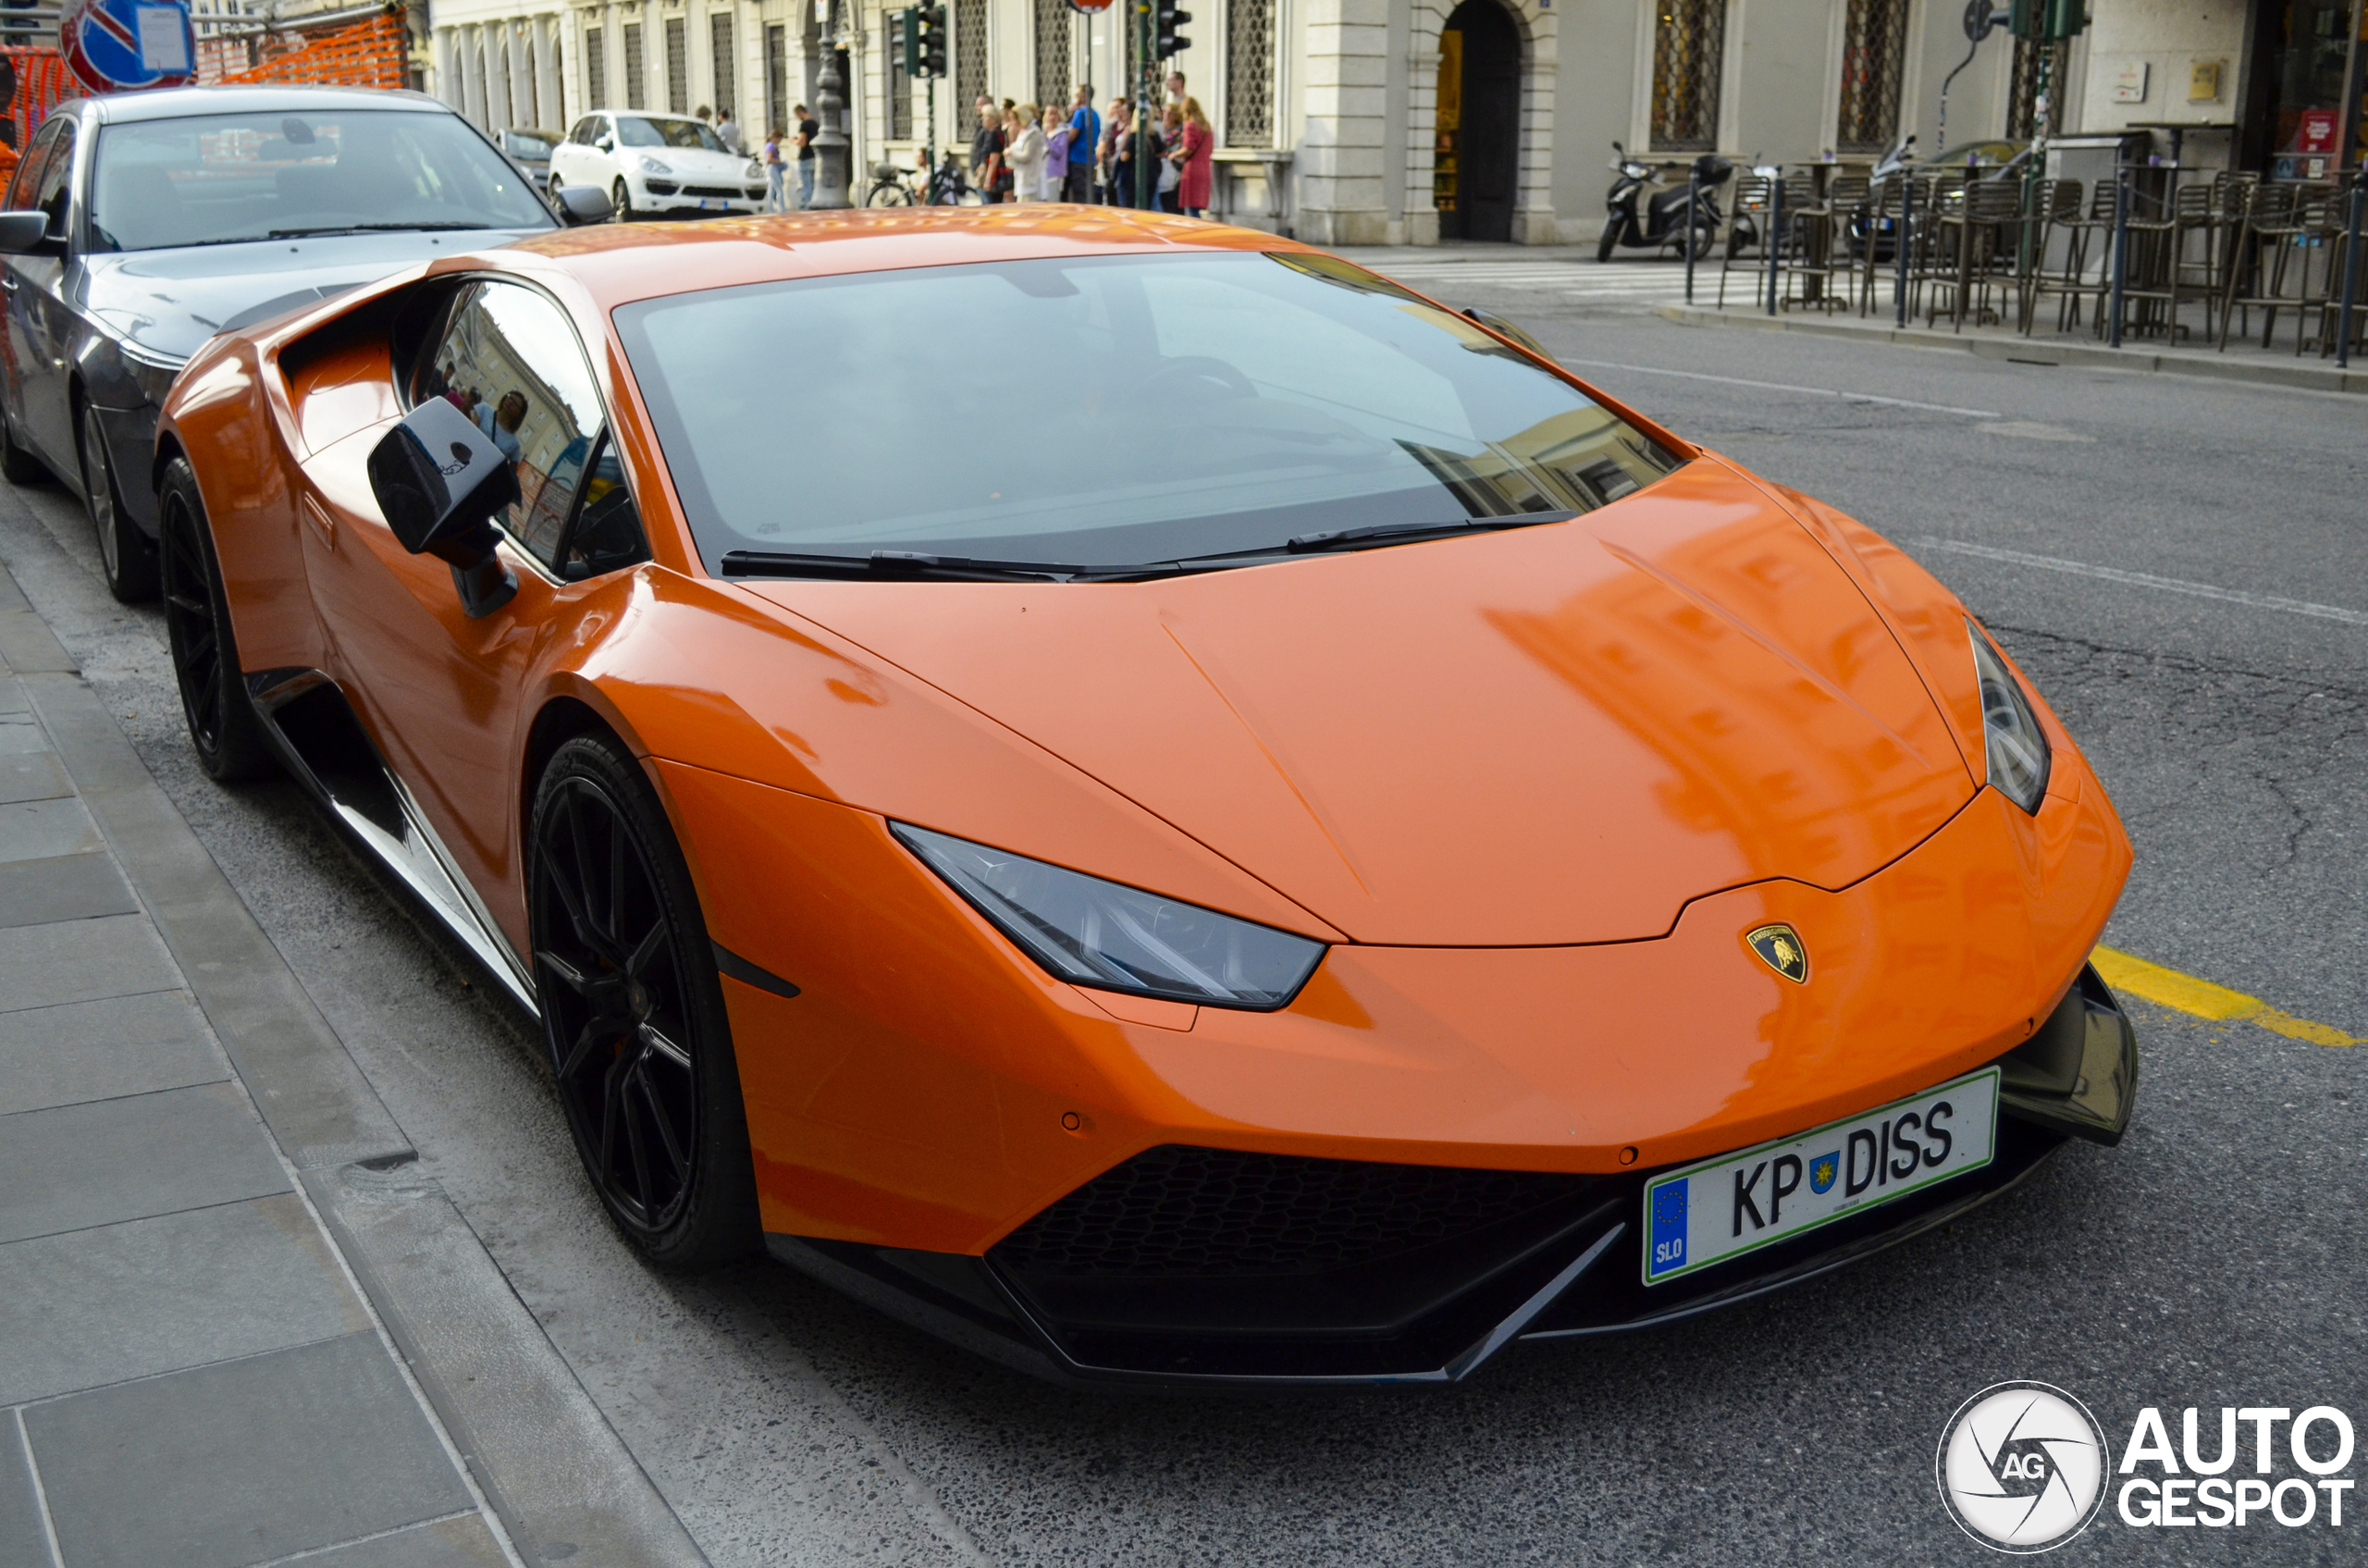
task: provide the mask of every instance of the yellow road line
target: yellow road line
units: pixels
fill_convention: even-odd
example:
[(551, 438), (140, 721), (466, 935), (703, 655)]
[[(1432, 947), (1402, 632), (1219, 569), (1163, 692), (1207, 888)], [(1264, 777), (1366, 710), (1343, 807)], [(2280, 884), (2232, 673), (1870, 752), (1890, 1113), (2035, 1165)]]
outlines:
[(2214, 1021), (2248, 1021), (2282, 1035), (2326, 1046), (2352, 1046), (2368, 1043), (2340, 1031), (2287, 1014), (2256, 998), (2101, 945), (2092, 954), (2093, 966), (2114, 991)]

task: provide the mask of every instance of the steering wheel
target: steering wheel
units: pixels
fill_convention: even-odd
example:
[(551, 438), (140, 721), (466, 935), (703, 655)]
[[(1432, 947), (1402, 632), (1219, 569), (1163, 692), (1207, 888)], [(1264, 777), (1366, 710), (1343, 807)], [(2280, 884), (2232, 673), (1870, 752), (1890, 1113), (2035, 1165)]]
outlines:
[(1185, 382), (1213, 382), (1224, 388), (1234, 398), (1256, 397), (1255, 388), (1244, 373), (1229, 363), (1209, 356), (1181, 356), (1166, 360), (1162, 367), (1145, 385), (1145, 390), (1154, 392), (1174, 388), (1178, 390)]

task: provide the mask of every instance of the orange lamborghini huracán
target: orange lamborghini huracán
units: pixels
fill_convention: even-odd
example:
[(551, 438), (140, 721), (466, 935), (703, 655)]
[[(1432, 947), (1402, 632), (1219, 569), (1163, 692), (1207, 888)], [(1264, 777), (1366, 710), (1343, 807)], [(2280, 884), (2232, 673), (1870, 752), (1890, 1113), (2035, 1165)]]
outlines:
[(1455, 313), (1342, 260), (1271, 236), (1112, 210), (1026, 206), (588, 228), (434, 264), (209, 344), (175, 385), (156, 447), (169, 632), (195, 749), (218, 779), (287, 768), (536, 1014), (585, 1168), (622, 1232), (659, 1265), (692, 1267), (756, 1247), (1005, 1363), (1067, 1379), (1441, 1381), (1465, 1377), (1509, 1344), (1666, 1321), (1819, 1272), (1935, 1225), (2011, 1187), (2068, 1137), (2117, 1141), (2136, 1086), (2135, 1036), (2086, 959), (2128, 871), (2128, 841), (2090, 768), (2013, 664), (1946, 590), (1864, 526), (1701, 449), (1568, 377), (1514, 327)]

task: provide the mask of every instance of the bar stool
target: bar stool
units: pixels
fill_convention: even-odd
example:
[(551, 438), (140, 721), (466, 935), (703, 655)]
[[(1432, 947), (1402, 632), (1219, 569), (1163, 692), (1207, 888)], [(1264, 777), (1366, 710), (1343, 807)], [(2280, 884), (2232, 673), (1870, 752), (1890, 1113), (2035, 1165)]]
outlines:
[[(2232, 244), (2223, 297), (2217, 347), (2225, 352), (2236, 310), (2247, 310), (2247, 336), (2250, 332), (2250, 309), (2256, 305), (2271, 307), (2273, 327), (2276, 299), (2265, 291), (2265, 283), (2275, 285), (2275, 269), (2264, 266), (2263, 247), (2273, 247), (2293, 228), (2295, 186), (2265, 180), (2251, 189)], [(2254, 291), (2242, 291), (2249, 281)]]
[[(1769, 177), (1753, 175), (1736, 180), (1728, 236), (1720, 268), (1718, 308), (1724, 309), (1729, 277), (1739, 270), (1755, 274), (1755, 300), (1760, 274), (1765, 273), (1768, 247), (1773, 241), (1772, 209), (1774, 183)], [(1736, 229), (1736, 222), (1747, 216), (1752, 219), (1752, 231), (1758, 241), (1745, 241)], [(1757, 253), (1753, 260), (1745, 261), (1745, 253)]]

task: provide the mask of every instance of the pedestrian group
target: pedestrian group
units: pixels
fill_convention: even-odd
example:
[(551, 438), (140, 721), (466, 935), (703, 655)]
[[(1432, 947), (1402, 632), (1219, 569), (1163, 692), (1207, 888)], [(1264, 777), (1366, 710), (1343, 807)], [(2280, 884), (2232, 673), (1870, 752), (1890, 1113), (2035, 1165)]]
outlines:
[(1094, 89), (1079, 84), (1067, 108), (981, 95), (973, 104), (976, 121), (969, 150), (968, 180), (988, 204), (1043, 201), (1141, 207), (1205, 217), (1212, 195), (1214, 131), (1199, 102), (1186, 92), (1186, 78), (1178, 71), (1166, 78), (1167, 102), (1148, 117), (1125, 97), (1111, 100), (1107, 119), (1093, 108)]

